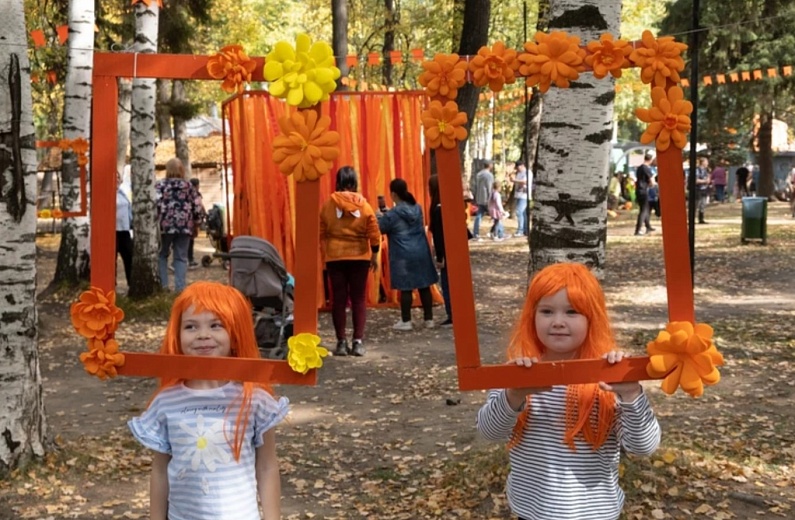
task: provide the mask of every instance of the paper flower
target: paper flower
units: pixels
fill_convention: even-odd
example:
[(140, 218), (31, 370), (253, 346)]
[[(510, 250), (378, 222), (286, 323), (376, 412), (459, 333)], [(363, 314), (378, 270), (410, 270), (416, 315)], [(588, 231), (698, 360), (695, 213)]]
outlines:
[(339, 132), (327, 130), (332, 120), (326, 115), (319, 118), (316, 110), (303, 110), (281, 117), (278, 122), (282, 133), (273, 140), (273, 159), (279, 166), (279, 170), (286, 175), (294, 174), (296, 182), (313, 181), (329, 172), (332, 166), (332, 162), (339, 154), (338, 144), (339, 140)]
[(498, 41), (491, 48), (484, 46), (479, 49), (477, 55), (469, 62), (469, 69), (473, 74), (473, 83), (477, 86), (483, 86), (488, 85), (493, 92), (500, 92), (504, 85), (514, 83), (516, 79), (515, 71), (518, 69), (517, 54), (515, 50), (506, 48), (504, 42)]
[(42, 210), (38, 211), (37, 217), (39, 218), (46, 219), (52, 218), (53, 214), (51, 210), (47, 209)]
[(458, 93), (458, 89), (466, 83), (466, 78), (467, 62), (461, 61), (458, 54), (450, 54), (436, 53), (432, 61), (423, 61), (421, 65), (425, 71), (419, 76), (419, 83), (423, 86), (430, 97), (441, 96), (451, 99), (455, 99)]
[(322, 367), (323, 363), (322, 358), (329, 354), (328, 350), (320, 346), (320, 337), (316, 335), (307, 333), (301, 333), (288, 338), (288, 349), (287, 360), (289, 365), (293, 370), (302, 374), (306, 374), (310, 369)]
[(336, 89), (336, 81), (340, 76), (340, 71), (335, 65), (335, 59), (331, 48), (326, 42), (312, 42), (309, 36), (302, 33), (297, 36), (295, 49), (287, 42), (281, 41), (276, 44), (273, 51), (267, 55), (264, 70), (264, 78), (270, 82), (269, 93), (274, 96), (286, 99), (288, 104), (304, 108), (309, 107), (329, 98), (329, 93)]
[(242, 92), (246, 82), (251, 81), (251, 74), (256, 67), (256, 62), (247, 55), (240, 44), (226, 46), (208, 60), (206, 68), (211, 77), (224, 80), (221, 86), (223, 90), (229, 93)]
[(72, 304), (70, 311), (72, 324), (77, 332), (82, 336), (90, 339), (94, 338), (103, 339), (107, 338), (114, 333), (124, 316), (124, 312), (115, 305), (115, 291), (110, 291), (106, 295), (102, 289), (94, 287), (80, 294), (79, 301)]
[(85, 166), (88, 162), (87, 155), (86, 155), (89, 149), (89, 144), (87, 140), (81, 137), (72, 140), (68, 139), (62, 139), (58, 141), (58, 146), (62, 151), (71, 150), (76, 154), (76, 161), (79, 166)]
[(519, 54), (518, 59), (520, 63), (519, 72), (526, 77), (526, 86), (533, 86), (538, 84), (540, 92), (547, 92), (552, 83), (561, 88), (568, 88), (571, 80), (576, 80), (579, 76), (579, 72), (585, 70), (583, 63), (586, 54), (585, 50), (580, 48), (580, 39), (575, 36), (570, 36), (562, 31), (555, 31), (549, 34), (537, 32), (534, 37), (536, 43), (527, 41), (524, 45), (525, 52)]
[(63, 211), (59, 209), (54, 209), (52, 212), (52, 217), (58, 219), (64, 218), (63, 217)]
[[(150, 7), (155, 0), (132, 0), (131, 5), (135, 5), (137, 3), (142, 3), (146, 5), (148, 7)], [(158, 5), (161, 9), (163, 8), (163, 4), (162, 0), (156, 0), (156, 1)]]
[(421, 119), (424, 129), (424, 133), (430, 147), (435, 148), (442, 147), (447, 149), (451, 149), (457, 147), (457, 142), (465, 139), (467, 135), (467, 131), (463, 126), (467, 120), (467, 115), (463, 112), (459, 112), (457, 104), (453, 101), (449, 101), (443, 106), (440, 101), (435, 100), (431, 102), (427, 110), (423, 111), (421, 115)]
[(684, 94), (680, 87), (674, 86), (667, 91), (661, 87), (653, 87), (652, 92), (653, 107), (649, 109), (641, 108), (635, 110), (637, 118), (650, 124), (640, 138), (641, 143), (646, 144), (656, 141), (656, 147), (660, 152), (668, 149), (672, 140), (675, 147), (682, 149), (685, 145), (687, 140), (686, 134), (691, 130), (691, 121), (689, 115), (693, 109), (692, 103), (684, 99)]
[(89, 339), (89, 352), (80, 354), (80, 359), (88, 373), (96, 376), (103, 380), (117, 376), (117, 367), (123, 366), (125, 361), (124, 355), (119, 352), (119, 346), (115, 339)]
[(648, 376), (657, 378), (665, 376), (662, 385), (662, 390), (671, 395), (679, 387), (694, 397), (703, 395), (703, 385), (713, 385), (719, 381), (720, 375), (716, 367), (723, 364), (724, 360), (712, 342), (713, 329), (708, 324), (693, 324), (689, 322), (669, 322), (665, 330), (660, 332), (655, 340), (648, 343), (647, 349), (650, 359), (647, 369)]
[(628, 58), (632, 51), (632, 48), (627, 40), (613, 40), (613, 35), (606, 33), (601, 35), (599, 41), (593, 41), (588, 43), (586, 47), (589, 54), (584, 59), (585, 63), (593, 69), (594, 77), (598, 79), (604, 78), (608, 73), (616, 78), (620, 78), (622, 74), (621, 69), (630, 65)]
[(641, 68), (641, 80), (647, 84), (654, 82), (653, 86), (665, 87), (667, 79), (675, 83), (680, 83), (679, 72), (683, 70), (685, 66), (681, 53), (688, 48), (686, 44), (676, 42), (672, 36), (655, 39), (651, 32), (647, 30), (642, 33), (642, 46), (632, 51), (629, 58), (635, 65)]

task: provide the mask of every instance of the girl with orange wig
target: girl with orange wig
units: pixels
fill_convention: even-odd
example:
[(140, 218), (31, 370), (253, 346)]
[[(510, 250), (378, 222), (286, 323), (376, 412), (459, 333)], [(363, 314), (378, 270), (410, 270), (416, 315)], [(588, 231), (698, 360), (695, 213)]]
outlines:
[[(641, 385), (636, 382), (602, 384), (562, 385), (549, 388), (513, 388), (491, 391), (477, 418), (478, 430), (486, 439), (507, 441), (511, 468), (507, 481), (507, 495), (512, 511), (522, 520), (562, 519), (571, 520), (610, 520), (619, 518), (625, 497), (618, 484), (618, 467), (621, 448), (632, 454), (648, 455), (655, 451), (660, 441), (660, 428)], [(533, 278), (508, 348), (509, 362), (528, 368), (528, 381), (533, 377), (532, 366), (535, 362), (601, 358), (615, 364), (626, 356), (617, 350), (607, 313), (604, 295), (599, 282), (586, 266), (573, 263), (559, 263), (544, 268)]]
[[(259, 384), (209, 380), (185, 380), (172, 378), (161, 380), (159, 387), (147, 409), (142, 415), (128, 422), (135, 439), (154, 451), (150, 487), (150, 517), (154, 520), (276, 520), (280, 518), (280, 480), (274, 428), (288, 414), (287, 398), (274, 398), (269, 388)], [(248, 301), (236, 288), (213, 282), (197, 282), (188, 286), (175, 300), (160, 353), (172, 355), (260, 358)], [(264, 515), (260, 516), (257, 500), (258, 496)]]

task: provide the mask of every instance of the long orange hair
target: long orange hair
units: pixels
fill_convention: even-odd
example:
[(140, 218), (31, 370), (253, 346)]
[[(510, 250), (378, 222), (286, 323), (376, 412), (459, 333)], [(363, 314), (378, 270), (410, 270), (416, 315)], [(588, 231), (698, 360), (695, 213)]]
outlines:
[[(553, 295), (562, 289), (566, 289), (571, 307), (588, 319), (588, 332), (576, 355), (580, 359), (600, 358), (604, 354), (616, 349), (615, 341), (608, 317), (604, 295), (598, 280), (585, 265), (574, 263), (560, 263), (547, 266), (535, 275), (528, 290), (522, 311), (513, 331), (507, 352), (508, 358), (535, 357), (543, 361), (546, 350), (538, 335), (535, 324), (536, 309), (541, 298)], [(615, 394), (601, 390), (596, 384), (569, 385), (567, 389), (564, 442), (574, 451), (575, 447), (574, 439), (580, 433), (595, 451), (604, 443), (611, 429), (615, 415)], [(530, 395), (518, 419), (508, 446), (512, 448), (519, 442), (528, 419), (530, 407)], [(596, 421), (590, 420), (593, 409), (597, 411)]]
[[(253, 326), (251, 304), (236, 288), (215, 282), (199, 281), (188, 285), (174, 301), (166, 331), (160, 350), (160, 354), (184, 355), (180, 341), (180, 335), (182, 314), (192, 306), (194, 313), (211, 312), (222, 322), (230, 337), (231, 357), (259, 359), (260, 355)], [(231, 438), (224, 432), (236, 460), (239, 460), (251, 409), (251, 399), (255, 385), (272, 394), (272, 389), (266, 385), (244, 382), (240, 402), (240, 406)], [(175, 378), (162, 378), (155, 395), (164, 389), (182, 383), (185, 379)], [(230, 412), (235, 406), (229, 406)]]

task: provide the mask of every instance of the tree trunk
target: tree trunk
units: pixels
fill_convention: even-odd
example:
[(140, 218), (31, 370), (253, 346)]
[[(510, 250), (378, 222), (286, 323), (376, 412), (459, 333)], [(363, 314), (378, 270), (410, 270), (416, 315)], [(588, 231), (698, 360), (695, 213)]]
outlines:
[(163, 79), (156, 80), (157, 98), (156, 108), (157, 122), (157, 134), (160, 141), (172, 139), (172, 133), (170, 109), (170, 103), (172, 95), (169, 91), (170, 81)]
[(336, 58), (336, 64), (342, 74), (337, 82), (337, 91), (343, 91), (348, 90), (347, 86), (342, 84), (342, 78), (348, 77), (349, 69), (347, 64), (348, 44), (348, 37), (347, 35), (348, 23), (347, 0), (332, 0), (332, 46), (334, 54)]
[[(612, 129), (614, 82), (611, 77), (598, 80), (590, 73), (584, 73), (567, 89), (552, 87), (545, 96), (535, 175), (534, 205), (532, 215), (530, 275), (549, 264), (564, 261), (580, 262), (590, 266), (600, 273), (605, 261), (607, 180)], [(550, 30), (564, 30), (581, 38), (581, 44), (598, 38), (604, 32), (619, 34), (621, 0), (552, 0), (550, 7)]]
[(774, 116), (769, 109), (763, 109), (760, 113), (760, 124), (758, 132), (758, 154), (759, 184), (756, 188), (758, 196), (767, 197), (771, 197), (774, 191), (774, 172), (772, 142), (772, 133)]
[(129, 151), (130, 139), (131, 102), (132, 94), (132, 81), (127, 78), (118, 78), (118, 105), (117, 128), (117, 172), (123, 173), (125, 167), (127, 163)]
[(385, 28), (383, 50), (383, 84), (390, 87), (393, 83), (392, 73), (393, 69), (390, 52), (395, 50), (395, 29), (399, 21), (399, 13), (396, 9), (394, 0), (384, 0), (385, 10)]
[[(183, 164), (186, 178), (191, 178), (192, 174), (186, 120), (181, 114), (175, 113), (173, 116), (174, 132), (175, 150), (176, 156), (180, 159)], [(177, 107), (183, 107), (186, 103), (184, 85), (184, 80), (174, 80), (172, 86), (171, 105)]]
[(0, 23), (4, 44), (0, 46), (0, 180), (0, 273), (0, 302), (0, 386), (0, 481), (12, 470), (25, 465), (31, 458), (44, 455), (44, 442), (46, 427), (38, 352), (38, 338), (36, 300), (36, 193), (37, 187), (35, 137), (32, 113), (31, 87), (23, 6), (23, 2), (7, 2)]
[[(91, 105), (95, 14), (93, 3), (77, 0), (70, 0), (69, 5), (69, 28), (67, 70), (64, 94), (63, 127), (63, 135), (64, 139), (90, 138), (90, 109)], [(66, 284), (74, 287), (82, 280), (87, 280), (90, 276), (90, 234), (89, 219), (87, 215), (82, 217), (64, 218), (62, 228), (57, 263), (52, 285)], [(62, 155), (61, 198), (61, 209), (65, 211), (79, 211), (81, 207), (81, 189), (80, 168), (76, 162), (77, 158), (74, 152), (64, 151)]]
[[(155, 145), (155, 110), (156, 80), (136, 78), (133, 81), (131, 109), (131, 170), (133, 197), (132, 203), (133, 209), (134, 252), (132, 270), (132, 282), (128, 295), (134, 298), (145, 298), (159, 291), (160, 283), (157, 268), (159, 248), (159, 226), (155, 203), (154, 149)], [(136, 28), (135, 46), (138, 53), (157, 53), (158, 8), (157, 2), (152, 2), (149, 6), (139, 1), (135, 6)]]

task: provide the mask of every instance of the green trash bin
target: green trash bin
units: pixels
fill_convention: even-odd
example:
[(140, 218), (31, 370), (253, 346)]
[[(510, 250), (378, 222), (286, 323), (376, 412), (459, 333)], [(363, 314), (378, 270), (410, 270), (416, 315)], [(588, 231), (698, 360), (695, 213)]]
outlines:
[(750, 239), (757, 239), (761, 240), (762, 244), (766, 244), (767, 197), (742, 197), (742, 219), (741, 242), (745, 243)]

